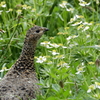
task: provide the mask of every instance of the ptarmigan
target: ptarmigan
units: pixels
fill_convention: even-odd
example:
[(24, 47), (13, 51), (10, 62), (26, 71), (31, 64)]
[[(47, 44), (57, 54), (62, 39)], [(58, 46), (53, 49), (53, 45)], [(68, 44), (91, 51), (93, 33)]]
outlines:
[(4, 77), (0, 82), (0, 100), (31, 100), (31, 99), (36, 97), (36, 93), (39, 93), (40, 91), (39, 85), (37, 85), (38, 81), (38, 79), (36, 75), (34, 64), (33, 59), (34, 61), (34, 55), (36, 47), (36, 45), (38, 41), (43, 34), (44, 32), (48, 31), (48, 29), (44, 27), (36, 26), (35, 26), (28, 30), (28, 31), (26, 35), (25, 42), (24, 40), (24, 45), (22, 51), (22, 52), (19, 58), (16, 62)]

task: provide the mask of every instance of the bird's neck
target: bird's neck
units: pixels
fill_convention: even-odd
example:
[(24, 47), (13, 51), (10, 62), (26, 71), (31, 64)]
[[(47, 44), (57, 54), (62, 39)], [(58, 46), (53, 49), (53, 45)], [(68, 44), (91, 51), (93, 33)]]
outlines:
[(30, 41), (26, 39), (25, 40), (24, 45), (22, 50), (21, 57), (26, 57), (28, 59), (33, 59), (34, 57), (34, 55), (36, 47), (37, 41)]
[(29, 72), (35, 70), (34, 63), (34, 55), (37, 42), (35, 41), (31, 41), (27, 39), (25, 39), (24, 45), (22, 51), (22, 52), (14, 67), (16, 71), (17, 70), (19, 72), (31, 73)]

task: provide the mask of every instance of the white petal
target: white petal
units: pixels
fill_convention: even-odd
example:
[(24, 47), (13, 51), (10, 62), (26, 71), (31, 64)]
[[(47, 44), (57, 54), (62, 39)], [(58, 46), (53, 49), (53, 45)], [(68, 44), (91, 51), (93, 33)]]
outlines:
[(88, 88), (87, 93), (90, 93), (91, 91), (91, 89), (89, 89)]

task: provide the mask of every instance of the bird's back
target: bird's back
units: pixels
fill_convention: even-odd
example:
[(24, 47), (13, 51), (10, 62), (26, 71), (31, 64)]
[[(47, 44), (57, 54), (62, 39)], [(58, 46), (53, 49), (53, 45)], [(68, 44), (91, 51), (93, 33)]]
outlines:
[(17, 74), (17, 73), (13, 74), (9, 74), (14, 72), (12, 71), (14, 71), (13, 68), (10, 72), (10, 73), (9, 73), (5, 76), (0, 83), (0, 100), (21, 100), (19, 99), (24, 100), (28, 100), (36, 97), (36, 94), (40, 92), (39, 85), (36, 84), (38, 84), (38, 80), (36, 76), (36, 73), (35, 72), (31, 72), (31, 73), (27, 75), (28, 74), (18, 75)]

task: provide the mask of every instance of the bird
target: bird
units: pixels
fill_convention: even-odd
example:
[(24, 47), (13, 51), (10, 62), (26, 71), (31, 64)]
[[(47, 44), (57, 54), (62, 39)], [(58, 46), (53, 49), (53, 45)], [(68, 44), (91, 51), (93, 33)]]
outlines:
[(0, 82), (0, 100), (30, 100), (36, 98), (37, 93), (38, 94), (41, 94), (40, 86), (38, 85), (39, 81), (37, 77), (36, 71), (35, 70), (34, 61), (34, 57), (36, 46), (38, 41), (45, 32), (49, 30), (49, 29), (45, 27), (41, 27), (36, 25), (34, 26), (27, 31), (23, 46), (22, 51), (18, 59), (14, 64), (7, 73), (2, 79)]

